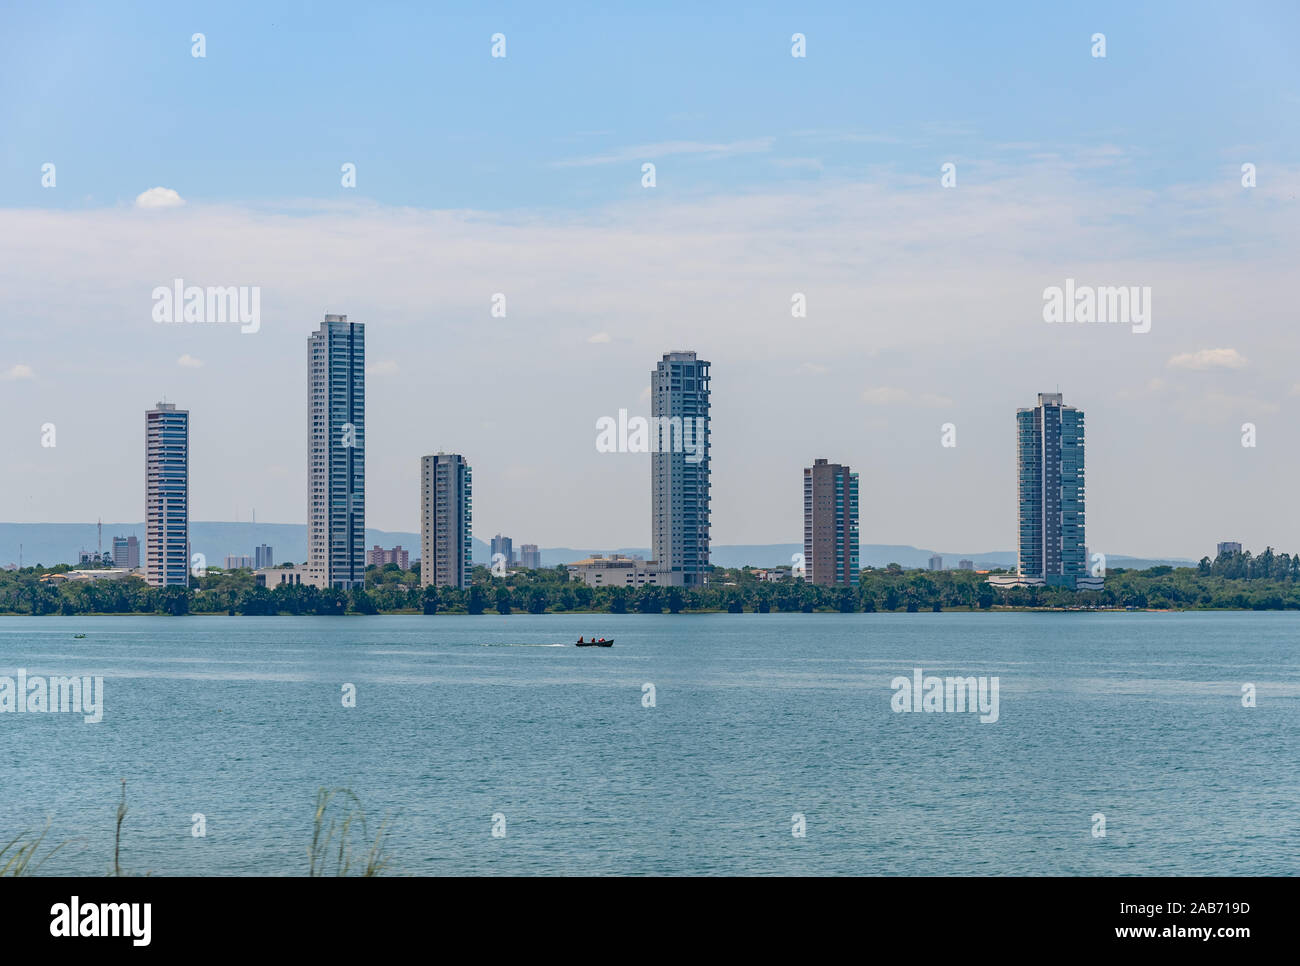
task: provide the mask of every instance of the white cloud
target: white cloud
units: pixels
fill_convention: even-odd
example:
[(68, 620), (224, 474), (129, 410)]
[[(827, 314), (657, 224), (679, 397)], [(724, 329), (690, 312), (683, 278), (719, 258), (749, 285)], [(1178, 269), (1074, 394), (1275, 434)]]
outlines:
[(830, 371), (830, 367), (821, 364), (805, 361), (797, 368), (797, 373), (807, 375), (824, 375)]
[(399, 372), (399, 366), (397, 362), (393, 360), (385, 360), (367, 366), (365, 371), (367, 376), (385, 376), (394, 375)]
[(617, 150), (609, 154), (554, 162), (554, 167), (582, 167), (624, 162), (640, 161), (678, 155), (703, 155), (710, 161), (740, 154), (761, 153), (770, 150), (775, 140), (772, 136), (752, 139), (718, 143), (687, 141), (670, 141), (639, 145)]
[(1167, 365), (1172, 368), (1195, 370), (1205, 370), (1216, 368), (1241, 369), (1247, 365), (1247, 360), (1234, 349), (1229, 348), (1205, 349), (1196, 352), (1176, 355), (1169, 359)]
[(877, 387), (865, 390), (862, 395), (863, 401), (871, 405), (886, 406), (910, 406), (932, 408), (947, 407), (953, 405), (953, 401), (948, 397), (927, 392), (917, 393), (905, 389), (890, 387)]
[(590, 336), (587, 340), (588, 343), (595, 344), (606, 344), (612, 341), (610, 334), (606, 332), (600, 332)]
[(135, 200), (135, 206), (139, 208), (167, 208), (184, 206), (185, 202), (175, 190), (163, 187), (155, 187), (142, 192)]
[[(655, 361), (669, 349), (696, 349), (713, 362), (718, 452), (712, 491), (718, 544), (799, 539), (802, 505), (784, 486), (755, 487), (752, 480), (782, 474), (783, 453), (815, 447), (853, 465), (909, 444), (938, 414), (961, 422), (964, 486), (945, 532), (935, 535), (920, 477), (942, 481), (944, 465), (909, 456), (896, 464), (916, 471), (882, 474), (880, 495), (901, 508), (876, 526), (878, 541), (1013, 546), (1002, 519), (979, 509), (1006, 505), (1010, 413), (1053, 385), (1087, 411), (1092, 442), (1107, 457), (1090, 468), (1090, 541), (1192, 555), (1163, 521), (1128, 498), (1134, 473), (1202, 474), (1203, 434), (1177, 412), (1187, 374), (1165, 365), (1175, 351), (1231, 343), (1249, 362), (1259, 400), (1286, 399), (1300, 342), (1285, 278), (1300, 251), (1293, 212), (1286, 206), (1241, 206), (1237, 194), (1083, 184), (1067, 163), (988, 167), (956, 191), (944, 191), (933, 174), (867, 169), (861, 177), (793, 181), (762, 191), (616, 201), (590, 210), (455, 211), (288, 199), (260, 205), (195, 204), (167, 211), (168, 230), (123, 207), (0, 210), (0, 287), (9, 303), (9, 360), (58, 358), (59, 370), (33, 383), (5, 383), (15, 417), (39, 426), (50, 399), (65, 400), (100, 421), (77, 458), (107, 464), (134, 415), (96, 404), (97, 381), (81, 376), (88, 366), (126, 365), (142, 379), (176, 370), (177, 348), (203, 354), (210, 380), (186, 380), (184, 404), (196, 414), (246, 409), (248, 418), (195, 419), (198, 453), (221, 454), (241, 446), (241, 461), (213, 461), (208, 490), (191, 512), (221, 518), (223, 495), (245, 485), (238, 465), (284, 463), (292, 475), (257, 493), (259, 519), (302, 519), (305, 465), (301, 419), (263, 416), (301, 411), (305, 338), (327, 311), (366, 321), (369, 359), (398, 359), (405, 374), (372, 400), (367, 442), (371, 525), (390, 530), (418, 530), (417, 452), (464, 451), (476, 468), (475, 511), (533, 521), (529, 539), (546, 546), (645, 546), (649, 543), (645, 463), (597, 454), (591, 427), (642, 388)], [(1161, 294), (1153, 334), (1139, 338), (1120, 326), (1050, 326), (1041, 322), (1043, 278), (1137, 281)], [(151, 321), (149, 292), (177, 275), (195, 284), (261, 285), (265, 323), (255, 339), (221, 327), (166, 327)], [(86, 500), (42, 461), (49, 475), (0, 477), (0, 505), (26, 505), (29, 519), (54, 518)], [(1279, 442), (1291, 423), (1279, 420), (1266, 438), (1283, 463), (1245, 470), (1258, 497), (1240, 516), (1282, 505), (1299, 449)], [(1161, 374), (1171, 384), (1151, 402), (1168, 435), (1129, 431), (1131, 408), (1117, 394)], [(1266, 409), (1247, 399), (1239, 410), (1209, 399), (1191, 411), (1232, 424), (1268, 419)], [(502, 481), (500, 455), (538, 466), (545, 483), (525, 490)], [(461, 433), (431, 414), (459, 412), (469, 397), (488, 428)], [(505, 287), (519, 316), (488, 323), (484, 296)], [(95, 499), (136, 507), (135, 484), (105, 480)], [(1170, 496), (1164, 510), (1197, 518), (1197, 493), (1192, 487)], [(601, 365), (583, 367), (572, 351), (603, 331), (612, 342), (592, 348)], [(815, 351), (831, 371), (805, 379), (793, 371)], [(809, 316), (791, 319), (792, 291), (809, 294)], [(231, 385), (258, 385), (257, 399), (232, 399)], [(600, 485), (573, 487), (575, 473)], [(1225, 330), (1225, 318), (1251, 321)]]
[(33, 369), (30, 365), (24, 364), (15, 364), (8, 369), (0, 373), (0, 380), (6, 381), (25, 380), (35, 379), (35, 374)]
[(203, 361), (187, 353), (180, 356), (177, 360), (177, 365), (184, 368), (200, 368), (204, 365)]

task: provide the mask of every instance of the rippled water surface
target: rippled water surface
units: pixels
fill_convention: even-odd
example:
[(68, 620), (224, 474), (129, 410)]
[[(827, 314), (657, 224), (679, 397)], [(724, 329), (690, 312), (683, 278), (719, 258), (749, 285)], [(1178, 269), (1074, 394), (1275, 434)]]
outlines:
[[(103, 675), (106, 698), (102, 723), (67, 714), (0, 714), (0, 842), (50, 819), (49, 842), (68, 842), (42, 872), (99, 874), (109, 870), (119, 779), (126, 778), (130, 812), (124, 828), (123, 865), (136, 873), (225, 875), (304, 873), (317, 787), (350, 787), (374, 819), (388, 816), (393, 871), (406, 874), (1294, 874), (1300, 871), (1300, 615), (1282, 613), (962, 614), (252, 618), (0, 618), (0, 675)], [(999, 721), (982, 725), (975, 714), (893, 713), (890, 681), (917, 668), (936, 674), (999, 677)], [(593, 633), (617, 638), (611, 649), (576, 649), (568, 642)], [(1244, 683), (1256, 685), (1258, 707), (1242, 708)], [(356, 685), (357, 707), (343, 708), (343, 684)], [(195, 812), (206, 816), (206, 837), (190, 834)], [(806, 838), (791, 835), (794, 813), (806, 817)], [(492, 837), (493, 814), (505, 815), (506, 837)], [(1094, 813), (1105, 814), (1107, 836), (1092, 836)], [(655, 708), (642, 707), (646, 683), (654, 684)]]

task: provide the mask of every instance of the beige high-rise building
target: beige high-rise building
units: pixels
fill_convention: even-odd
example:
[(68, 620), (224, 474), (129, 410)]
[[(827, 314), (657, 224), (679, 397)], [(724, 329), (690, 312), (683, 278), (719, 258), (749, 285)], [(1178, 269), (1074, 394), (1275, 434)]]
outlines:
[(804, 551), (806, 578), (809, 582), (824, 585), (856, 585), (859, 579), (858, 508), (858, 474), (851, 472), (848, 466), (830, 463), (825, 459), (816, 459), (813, 466), (804, 468)]

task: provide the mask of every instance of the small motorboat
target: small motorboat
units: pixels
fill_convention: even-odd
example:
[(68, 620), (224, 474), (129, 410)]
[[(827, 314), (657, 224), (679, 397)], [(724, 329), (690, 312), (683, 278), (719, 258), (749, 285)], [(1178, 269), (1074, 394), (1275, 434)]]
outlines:
[(582, 647), (610, 647), (614, 644), (614, 639), (605, 639), (586, 641), (581, 638), (575, 643), (575, 646)]
[(82, 639), (86, 638), (86, 634), (82, 633), (74, 634), (74, 639)]

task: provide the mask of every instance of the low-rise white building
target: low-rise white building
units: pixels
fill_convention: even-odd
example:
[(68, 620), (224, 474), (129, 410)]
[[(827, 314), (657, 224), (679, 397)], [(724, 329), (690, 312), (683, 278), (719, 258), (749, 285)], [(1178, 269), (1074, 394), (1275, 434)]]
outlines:
[[(1048, 582), (1045, 578), (1037, 577), (1025, 577), (1015, 573), (1008, 574), (992, 574), (988, 576), (987, 582), (990, 586), (1001, 589), (1040, 587), (1048, 586)], [(1104, 578), (1091, 576), (1075, 577), (1074, 590), (1101, 591), (1104, 586)]]
[(632, 587), (672, 585), (672, 575), (659, 571), (656, 561), (647, 561), (640, 557), (630, 557), (615, 553), (608, 557), (595, 553), (592, 557), (567, 565), (570, 581), (581, 581), (593, 587), (610, 586)]
[(307, 579), (308, 569), (306, 565), (298, 565), (291, 567), (282, 567), (266, 568), (255, 571), (254, 576), (257, 586), (271, 589), (280, 586), (297, 586), (308, 582)]
[(86, 581), (117, 580), (132, 576), (144, 576), (138, 571), (125, 568), (98, 568), (82, 570), (71, 570), (63, 573), (47, 574), (40, 578), (40, 582), (53, 583), (68, 581)]

